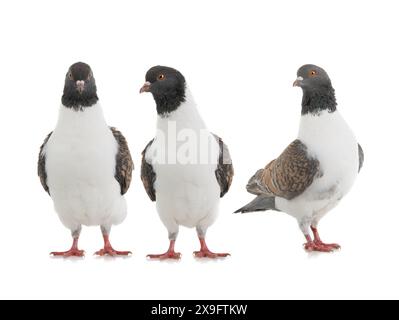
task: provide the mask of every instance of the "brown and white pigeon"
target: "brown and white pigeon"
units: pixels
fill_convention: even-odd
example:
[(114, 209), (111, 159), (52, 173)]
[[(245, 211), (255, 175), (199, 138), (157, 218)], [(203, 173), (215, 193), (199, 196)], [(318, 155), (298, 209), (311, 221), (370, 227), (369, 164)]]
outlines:
[(209, 250), (205, 241), (207, 229), (214, 223), (217, 217), (219, 201), (228, 191), (233, 177), (233, 168), (227, 147), (220, 138), (208, 131), (182, 74), (173, 68), (157, 66), (150, 69), (146, 75), (146, 82), (139, 92), (151, 92), (156, 104), (157, 115), (157, 130), (155, 138), (149, 143), (143, 152), (141, 172), (141, 177), (146, 191), (151, 200), (156, 202), (157, 210), (162, 221), (168, 231), (170, 243), (168, 251), (163, 254), (148, 255), (154, 259), (180, 259), (180, 253), (175, 253), (175, 243), (180, 226), (196, 228), (201, 247), (193, 254), (199, 258), (209, 258), (226, 257), (228, 253), (214, 253)]
[[(338, 204), (341, 199), (349, 192), (363, 164), (364, 155), (361, 147), (358, 143), (352, 131), (338, 111), (334, 90), (328, 75), (322, 68), (314, 65), (304, 65), (297, 71), (297, 78), (293, 85), (302, 88), (303, 92), (301, 119), (297, 139), (290, 144), (278, 158), (272, 161), (263, 169), (258, 170), (247, 184), (247, 191), (257, 196), (253, 201), (235, 212), (243, 213), (256, 211), (275, 210), (284, 212), (297, 219), (299, 226), (307, 241), (304, 246), (307, 251), (314, 251), (329, 252), (341, 247), (337, 244), (326, 244), (321, 240), (317, 229), (320, 219)], [(310, 234), (311, 230), (313, 234), (313, 240)]]
[(120, 131), (108, 126), (105, 120), (102, 108), (98, 101), (96, 83), (90, 66), (84, 63), (79, 62), (72, 65), (66, 74), (64, 90), (57, 124), (53, 132), (48, 135), (40, 149), (38, 165), (38, 173), (43, 187), (50, 195), (54, 203), (55, 210), (64, 226), (72, 232), (73, 244), (71, 249), (65, 252), (52, 252), (52, 255), (65, 257), (76, 256), (83, 256), (84, 252), (78, 249), (78, 241), (82, 226), (100, 226), (104, 240), (104, 248), (95, 253), (99, 255), (129, 255), (129, 251), (117, 251), (112, 248), (109, 238), (112, 225), (120, 224), (125, 218), (127, 213), (126, 201), (123, 196), (129, 188), (132, 176), (133, 164), (126, 140)]

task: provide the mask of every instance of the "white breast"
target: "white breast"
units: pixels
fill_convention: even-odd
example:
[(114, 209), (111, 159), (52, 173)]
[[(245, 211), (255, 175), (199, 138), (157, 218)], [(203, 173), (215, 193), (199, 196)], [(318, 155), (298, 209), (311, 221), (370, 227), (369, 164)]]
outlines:
[(309, 154), (319, 160), (321, 169), (323, 176), (315, 181), (313, 188), (318, 190), (327, 192), (336, 186), (341, 198), (350, 190), (357, 175), (359, 164), (358, 147), (356, 139), (352, 131), (338, 111), (332, 112), (324, 111), (318, 115), (312, 115), (308, 114), (301, 117), (300, 127), (298, 137), (308, 148)]
[(115, 171), (115, 157), (118, 149), (118, 145), (105, 121), (101, 106), (97, 104), (78, 112), (61, 106), (57, 125), (48, 142), (45, 150), (46, 156), (46, 169), (48, 176), (48, 183), (52, 199), (54, 200), (55, 208), (63, 223), (70, 228), (78, 224), (93, 225), (119, 223), (126, 214), (126, 208), (123, 199), (120, 194), (120, 187), (114, 177)]
[(331, 113), (325, 111), (317, 115), (312, 115), (308, 114), (301, 117), (299, 132), (298, 137), (307, 147), (308, 152), (310, 156), (318, 159), (322, 176), (315, 179), (311, 185), (305, 192), (291, 200), (287, 200), (282, 198), (276, 198), (276, 205), (280, 210), (289, 214), (295, 217), (300, 221), (304, 219), (314, 219), (318, 220), (325, 214), (337, 205), (340, 199), (348, 193), (352, 186), (358, 173), (359, 162), (358, 147), (355, 137), (351, 130), (338, 111)]
[(208, 225), (212, 223), (216, 215), (220, 192), (220, 188), (217, 182), (215, 174), (219, 153), (219, 146), (212, 134), (207, 130), (205, 124), (199, 114), (190, 94), (186, 91), (186, 101), (174, 112), (167, 117), (158, 117), (156, 137), (151, 147), (146, 154), (147, 161), (152, 163), (156, 176), (155, 188), (157, 200), (157, 208), (162, 220), (169, 230), (173, 229), (171, 221), (189, 227), (194, 227), (201, 221)]

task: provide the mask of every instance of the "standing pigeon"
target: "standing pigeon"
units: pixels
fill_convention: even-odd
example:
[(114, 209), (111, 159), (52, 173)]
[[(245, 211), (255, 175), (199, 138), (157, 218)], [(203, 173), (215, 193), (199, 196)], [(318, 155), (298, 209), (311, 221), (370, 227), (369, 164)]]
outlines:
[(180, 225), (191, 228), (195, 227), (200, 241), (200, 251), (194, 252), (195, 256), (199, 258), (208, 258), (227, 257), (228, 253), (214, 253), (209, 250), (205, 241), (206, 232), (209, 226), (213, 224), (217, 216), (219, 200), (229, 189), (233, 176), (233, 169), (228, 149), (221, 139), (208, 131), (198, 111), (195, 103), (186, 85), (185, 77), (178, 71), (169, 67), (155, 66), (146, 73), (146, 81), (140, 92), (151, 92), (154, 98), (158, 115), (156, 136), (146, 147), (142, 154), (141, 178), (147, 193), (151, 200), (156, 202), (158, 213), (169, 234), (170, 246), (167, 253), (147, 256), (153, 259), (179, 259), (181, 255), (175, 252), (174, 248)]
[[(298, 138), (289, 145), (279, 157), (271, 162), (263, 169), (258, 170), (248, 183), (247, 191), (257, 196), (253, 201), (237, 211), (243, 213), (255, 211), (274, 210), (285, 212), (296, 218), (307, 242), (304, 246), (307, 251), (315, 251), (328, 252), (341, 248), (336, 244), (324, 244), (320, 238), (317, 228), (320, 219), (338, 204), (341, 199), (349, 192), (363, 164), (363, 152), (350, 128), (337, 110), (336, 105), (335, 92), (327, 73), (321, 68), (314, 65), (304, 65), (297, 71), (297, 78), (293, 85), (303, 89), (302, 112)], [(314, 240), (310, 235), (312, 229)]]
[(84, 256), (84, 251), (78, 249), (78, 241), (82, 225), (91, 226), (100, 225), (104, 240), (104, 248), (95, 253), (99, 255), (129, 255), (129, 251), (115, 251), (108, 240), (112, 225), (119, 224), (125, 219), (127, 212), (126, 202), (123, 196), (127, 191), (130, 185), (133, 167), (133, 163), (126, 140), (119, 130), (107, 126), (101, 106), (98, 102), (97, 91), (94, 77), (90, 66), (81, 62), (72, 65), (67, 71), (58, 122), (54, 131), (48, 135), (40, 149), (38, 165), (38, 173), (42, 184), (53, 200), (55, 208), (62, 223), (72, 232), (73, 244), (71, 250), (64, 252), (52, 252), (52, 256)]

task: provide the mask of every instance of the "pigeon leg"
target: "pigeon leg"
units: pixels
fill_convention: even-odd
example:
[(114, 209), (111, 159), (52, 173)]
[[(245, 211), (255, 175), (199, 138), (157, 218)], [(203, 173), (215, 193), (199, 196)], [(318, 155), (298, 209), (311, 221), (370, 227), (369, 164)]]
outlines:
[(304, 249), (308, 252), (331, 252), (334, 250), (333, 249), (323, 245), (319, 242), (315, 241), (312, 240), (312, 238), (309, 233), (310, 233), (309, 227), (311, 226), (311, 222), (306, 219), (304, 219), (299, 221), (299, 226), (304, 235), (306, 239), (306, 243), (303, 245)]
[(310, 236), (311, 235), (305, 234), (305, 239), (306, 237), (307, 242), (303, 245), (305, 250), (308, 252), (332, 252), (333, 250), (315, 242), (314, 242)]
[(129, 251), (120, 251), (114, 250), (110, 242), (109, 237), (109, 228), (106, 228), (102, 226), (101, 229), (103, 234), (104, 244), (104, 248), (96, 252), (95, 255), (102, 256), (108, 255), (111, 256), (127, 256), (131, 254), (133, 254)]
[(130, 251), (120, 251), (114, 250), (109, 240), (109, 236), (107, 235), (103, 235), (104, 241), (104, 248), (96, 252), (95, 255), (102, 256), (108, 255), (111, 256), (127, 256), (133, 253)]
[(196, 258), (209, 258), (213, 259), (218, 258), (223, 258), (231, 255), (228, 253), (214, 253), (209, 250), (206, 243), (205, 238), (199, 237), (200, 245), (201, 245), (200, 250), (201, 251), (196, 251), (193, 253)]
[(52, 252), (49, 254), (55, 257), (62, 257), (66, 258), (71, 257), (83, 257), (84, 255), (84, 251), (78, 249), (78, 241), (79, 237), (78, 236), (73, 238), (73, 243), (71, 249), (67, 251), (63, 252)]
[(335, 250), (339, 250), (341, 248), (340, 245), (334, 243), (332, 244), (327, 244), (323, 243), (318, 232), (317, 228), (313, 226), (311, 226), (311, 229), (314, 235), (314, 243), (325, 247), (328, 249), (332, 250), (331, 251)]
[(312, 240), (310, 236), (311, 235), (305, 234), (305, 239), (306, 237), (307, 242), (303, 245), (305, 250), (308, 252), (330, 252), (334, 251), (334, 249), (316, 241), (312, 241)]
[(147, 255), (147, 258), (152, 259), (164, 260), (167, 259), (174, 259), (179, 260), (181, 257), (181, 253), (179, 253), (175, 252), (175, 240), (170, 240), (170, 244), (168, 249), (166, 253), (162, 254), (151, 254)]

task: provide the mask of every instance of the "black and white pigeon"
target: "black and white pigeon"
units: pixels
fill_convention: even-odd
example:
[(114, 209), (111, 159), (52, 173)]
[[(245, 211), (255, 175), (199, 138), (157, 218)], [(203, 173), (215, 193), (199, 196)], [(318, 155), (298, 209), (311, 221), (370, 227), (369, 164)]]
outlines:
[[(293, 85), (303, 89), (302, 110), (298, 137), (284, 151), (279, 157), (271, 162), (263, 169), (258, 170), (247, 184), (247, 191), (257, 196), (253, 201), (235, 212), (248, 212), (270, 210), (282, 211), (296, 218), (307, 241), (304, 246), (307, 251), (314, 251), (329, 252), (340, 248), (339, 244), (326, 244), (321, 241), (317, 228), (320, 219), (338, 204), (341, 199), (349, 192), (363, 164), (364, 155), (361, 147), (358, 143), (352, 131), (338, 111), (334, 90), (329, 77), (323, 69), (314, 65), (304, 65), (297, 71), (297, 78)], [(311, 229), (314, 239), (310, 234)]]
[(129, 188), (132, 176), (133, 164), (127, 142), (121, 132), (107, 125), (97, 94), (96, 84), (90, 66), (81, 62), (72, 65), (66, 74), (64, 90), (57, 125), (53, 132), (48, 135), (40, 149), (38, 165), (38, 173), (43, 187), (50, 195), (54, 203), (55, 210), (64, 226), (72, 231), (73, 243), (72, 248), (65, 252), (52, 252), (52, 256), (84, 256), (84, 251), (78, 249), (78, 241), (82, 226), (100, 226), (104, 240), (104, 248), (95, 253), (99, 255), (129, 255), (129, 251), (115, 251), (108, 240), (112, 225), (120, 224), (125, 218), (127, 214), (127, 208), (124, 195)]
[(145, 83), (140, 92), (151, 92), (156, 103), (157, 117), (157, 132), (155, 137), (146, 147), (142, 154), (141, 177), (146, 191), (151, 200), (156, 202), (157, 209), (162, 222), (168, 230), (170, 245), (168, 250), (165, 254), (147, 255), (153, 259), (180, 259), (180, 253), (175, 252), (175, 243), (179, 230), (179, 226), (183, 226), (196, 229), (201, 246), (199, 251), (194, 252), (195, 257), (202, 258), (227, 257), (228, 253), (214, 253), (209, 250), (205, 241), (205, 237), (208, 227), (214, 223), (217, 217), (219, 201), (227, 192), (232, 182), (233, 174), (233, 168), (227, 147), (219, 137), (209, 132), (197, 109), (195, 102), (186, 84), (184, 76), (178, 71), (172, 68), (161, 66), (156, 66), (148, 70)]

